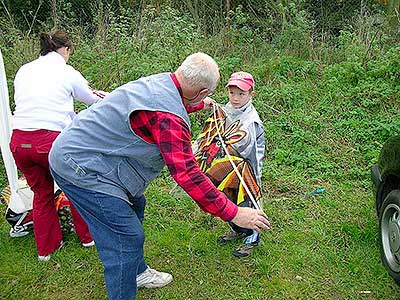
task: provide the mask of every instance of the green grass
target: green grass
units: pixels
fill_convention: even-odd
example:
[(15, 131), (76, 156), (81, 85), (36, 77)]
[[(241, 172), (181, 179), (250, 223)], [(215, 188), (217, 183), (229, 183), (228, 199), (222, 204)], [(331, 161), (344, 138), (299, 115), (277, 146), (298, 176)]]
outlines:
[[(146, 243), (145, 250), (147, 263), (153, 267), (170, 272), (174, 275), (174, 282), (168, 287), (157, 290), (139, 290), (138, 299), (330, 299), (398, 299), (398, 289), (380, 264), (377, 243), (377, 229), (371, 192), (355, 182), (353, 186), (333, 183), (322, 195), (305, 197), (299, 192), (293, 191), (270, 193), (266, 196), (266, 211), (272, 222), (272, 230), (262, 235), (262, 242), (250, 258), (236, 259), (230, 253), (239, 243), (219, 245), (216, 238), (228, 228), (223, 222), (201, 212), (189, 198), (179, 188), (172, 196), (167, 193), (174, 184), (169, 180), (158, 178), (147, 192), (148, 201), (147, 214), (145, 221)], [(54, 255), (49, 263), (38, 263), (33, 235), (13, 239), (8, 236), (8, 225), (1, 219), (0, 228), (0, 299), (105, 299), (105, 291), (101, 265), (95, 250), (82, 248), (74, 234), (64, 236), (67, 245)], [(0, 212), (5, 213), (3, 205)]]

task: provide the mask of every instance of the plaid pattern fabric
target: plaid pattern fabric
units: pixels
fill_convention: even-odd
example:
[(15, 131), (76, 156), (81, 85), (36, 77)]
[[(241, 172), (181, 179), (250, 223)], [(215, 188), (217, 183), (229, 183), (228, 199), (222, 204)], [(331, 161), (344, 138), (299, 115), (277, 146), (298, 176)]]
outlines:
[(135, 133), (149, 143), (157, 145), (166, 164), (173, 178), (189, 195), (200, 207), (201, 209), (226, 221), (231, 221), (237, 212), (237, 206), (227, 199), (211, 182), (206, 175), (200, 171), (199, 167), (192, 152), (190, 131), (185, 122), (180, 118), (170, 113), (154, 111), (139, 111), (133, 113), (130, 118), (131, 127)]

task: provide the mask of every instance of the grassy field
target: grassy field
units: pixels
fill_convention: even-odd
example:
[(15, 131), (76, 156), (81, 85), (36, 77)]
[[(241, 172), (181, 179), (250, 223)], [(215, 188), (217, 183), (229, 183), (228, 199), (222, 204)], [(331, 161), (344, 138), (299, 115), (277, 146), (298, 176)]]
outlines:
[[(146, 243), (146, 259), (150, 266), (170, 272), (174, 275), (174, 282), (168, 287), (158, 290), (139, 290), (138, 299), (246, 299), (398, 299), (399, 290), (380, 264), (376, 238), (377, 229), (372, 197), (368, 185), (355, 181), (342, 184), (335, 182), (319, 182), (327, 188), (324, 194), (304, 198), (304, 194), (291, 179), (291, 189), (286, 191), (270, 191), (266, 193), (266, 210), (273, 224), (271, 231), (263, 235), (261, 244), (250, 258), (238, 259), (231, 256), (231, 251), (237, 244), (220, 246), (215, 239), (228, 228), (220, 221), (203, 213), (179, 190), (172, 196), (167, 193), (173, 185), (171, 181), (159, 178), (147, 192), (148, 201), (147, 216), (145, 221)], [(9, 227), (2, 218), (0, 225), (0, 299), (105, 299), (105, 291), (101, 267), (95, 250), (82, 248), (74, 234), (65, 235), (66, 246), (52, 257), (50, 263), (38, 263), (33, 235), (15, 239), (8, 237)], [(297, 177), (301, 182), (308, 179)], [(1, 213), (6, 209), (2, 205)]]
[[(70, 62), (97, 88), (111, 90), (123, 83), (151, 73), (174, 70), (186, 55), (195, 51), (205, 51), (215, 57), (221, 68), (221, 82), (215, 95), (217, 102), (226, 103), (224, 84), (233, 71), (244, 70), (253, 73), (256, 83), (254, 103), (264, 123), (266, 138), (266, 155), (263, 170), (263, 194), (265, 209), (272, 223), (272, 230), (264, 233), (260, 245), (249, 258), (237, 259), (230, 253), (240, 242), (222, 246), (216, 240), (229, 228), (224, 222), (205, 214), (179, 188), (170, 194), (174, 184), (165, 170), (151, 185), (146, 194), (148, 202), (144, 224), (146, 236), (145, 255), (150, 267), (173, 273), (174, 282), (161, 290), (139, 290), (137, 299), (202, 299), (206, 300), (291, 299), (400, 299), (400, 291), (380, 263), (375, 209), (370, 168), (377, 160), (380, 148), (387, 138), (400, 132), (400, 49), (398, 43), (381, 34), (374, 41), (356, 33), (342, 32), (334, 46), (309, 47), (303, 31), (293, 31), (270, 44), (256, 38), (257, 34), (246, 28), (233, 26), (228, 36), (205, 37), (198, 33), (188, 20), (169, 11), (169, 15), (161, 17), (142, 29), (140, 40), (125, 35), (121, 24), (103, 40), (100, 35), (91, 40), (75, 32), (77, 48)], [(64, 235), (66, 245), (47, 263), (38, 263), (33, 235), (13, 239), (8, 236), (9, 226), (4, 219), (0, 217), (0, 299), (55, 300), (106, 299), (101, 265), (95, 249), (82, 249), (75, 234)], [(19, 66), (37, 56), (38, 51), (36, 37), (10, 30), (0, 40), (5, 62), (10, 92), (12, 97), (12, 80)], [(194, 137), (206, 118), (205, 112), (191, 118)], [(7, 185), (4, 169), (0, 163), (0, 189)], [(315, 195), (310, 192), (323, 187), (325, 192)], [(255, 39), (250, 42), (243, 34), (244, 30)], [(0, 206), (0, 214), (4, 215), (6, 207), (3, 202)]]
[[(388, 276), (380, 263), (377, 242), (377, 225), (369, 168), (376, 159), (385, 135), (375, 135), (374, 124), (382, 124), (382, 133), (387, 126), (398, 130), (398, 98), (381, 104), (375, 113), (339, 98), (340, 103), (328, 100), (334, 96), (322, 89), (323, 83), (313, 79), (304, 81), (296, 80), (282, 81), (275, 87), (260, 82), (256, 104), (264, 121), (267, 139), (267, 154), (265, 162), (263, 188), (266, 211), (272, 222), (272, 230), (262, 235), (262, 243), (250, 258), (236, 259), (230, 253), (237, 244), (221, 246), (216, 241), (218, 236), (228, 229), (225, 223), (201, 212), (191, 200), (179, 189), (169, 196), (173, 183), (165, 172), (147, 191), (148, 205), (145, 223), (146, 241), (146, 257), (150, 266), (171, 272), (175, 279), (172, 285), (160, 290), (140, 290), (137, 299), (371, 299), (398, 299), (400, 291)], [(33, 236), (13, 239), (8, 236), (9, 225), (1, 218), (0, 223), (0, 299), (104, 299), (105, 292), (101, 265), (94, 249), (83, 249), (74, 234), (65, 235), (66, 246), (47, 263), (38, 263)], [(308, 194), (320, 186), (326, 191), (318, 195)], [(4, 215), (6, 205), (0, 205), (0, 213)], [(268, 110), (267, 104), (276, 110)], [(358, 141), (364, 136), (365, 143)]]

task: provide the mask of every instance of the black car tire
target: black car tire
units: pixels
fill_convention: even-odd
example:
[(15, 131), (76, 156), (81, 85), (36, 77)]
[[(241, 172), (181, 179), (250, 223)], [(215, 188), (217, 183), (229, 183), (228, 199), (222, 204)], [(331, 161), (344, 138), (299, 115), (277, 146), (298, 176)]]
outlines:
[(379, 217), (379, 227), (380, 247), (381, 259), (383, 264), (394, 281), (400, 286), (400, 190), (393, 190), (386, 197), (381, 207)]
[(378, 165), (374, 165), (371, 169), (372, 180), (377, 190), (375, 196), (376, 200), (375, 204), (377, 217), (379, 218), (379, 214), (382, 203), (383, 202), (380, 195), (384, 186), (382, 183), (381, 172)]

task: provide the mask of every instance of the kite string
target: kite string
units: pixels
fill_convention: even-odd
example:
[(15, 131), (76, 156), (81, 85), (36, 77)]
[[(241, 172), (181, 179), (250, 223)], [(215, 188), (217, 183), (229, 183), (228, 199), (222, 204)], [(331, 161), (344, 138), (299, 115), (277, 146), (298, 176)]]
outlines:
[(253, 197), (248, 187), (240, 173), (228, 152), (223, 139), (219, 130), (218, 124), (217, 123), (216, 110), (216, 106), (220, 106), (219, 105), (215, 103), (213, 106), (213, 114), (216, 127), (218, 136), (220, 140), (222, 146), (236, 174), (241, 182), (247, 193), (251, 201), (255, 207), (256, 209), (260, 209), (260, 207)]

